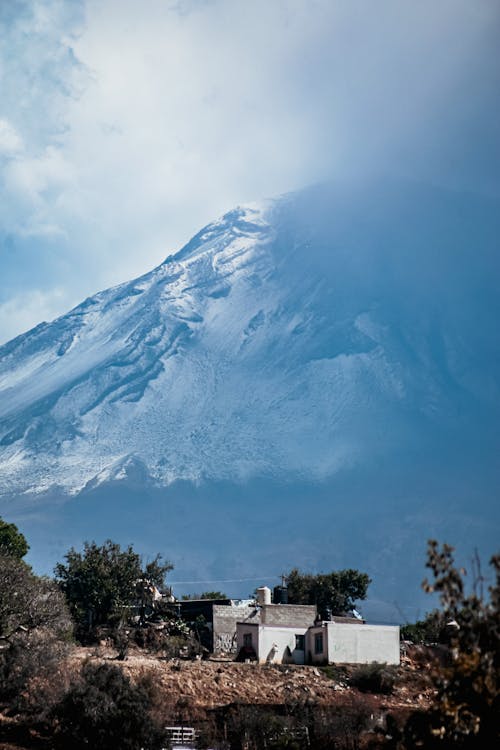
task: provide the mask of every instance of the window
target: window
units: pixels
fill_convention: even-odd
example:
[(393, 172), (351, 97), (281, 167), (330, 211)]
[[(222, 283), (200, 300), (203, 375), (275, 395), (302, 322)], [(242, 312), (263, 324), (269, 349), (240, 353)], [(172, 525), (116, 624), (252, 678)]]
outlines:
[(304, 635), (296, 634), (295, 637), (295, 646), (296, 650), (299, 650), (304, 651), (305, 649), (305, 637)]
[(243, 636), (243, 646), (246, 648), (252, 648), (252, 634), (250, 633), (245, 633)]
[(295, 637), (295, 648), (298, 650), (305, 650), (305, 636), (300, 634), (296, 634)]
[(323, 633), (316, 633), (314, 642), (315, 646), (315, 654), (322, 654), (323, 652)]

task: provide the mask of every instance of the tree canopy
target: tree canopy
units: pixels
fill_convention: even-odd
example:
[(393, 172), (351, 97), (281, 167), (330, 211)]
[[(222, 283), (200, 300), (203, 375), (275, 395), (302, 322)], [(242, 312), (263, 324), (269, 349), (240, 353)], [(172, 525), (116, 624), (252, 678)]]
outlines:
[(353, 569), (347, 569), (314, 575), (300, 572), (297, 568), (293, 568), (287, 576), (288, 598), (289, 603), (296, 604), (305, 604), (316, 605), (321, 618), (325, 618), (330, 614), (340, 614), (350, 610), (354, 607), (356, 600), (362, 600), (366, 598), (367, 590), (371, 580), (367, 574)]
[(186, 601), (191, 600), (209, 600), (226, 599), (230, 598), (223, 592), (219, 591), (204, 591), (206, 592), (198, 593), (186, 594), (182, 596), (182, 600)]
[(433, 580), (423, 582), (424, 589), (430, 593), (435, 592), (439, 594), (442, 607), (442, 618), (448, 623), (450, 648), (448, 662), (436, 659), (429, 675), (437, 693), (432, 711), (415, 712), (410, 718), (405, 729), (404, 748), (460, 748), (467, 750), (483, 747), (500, 747), (500, 635), (500, 553), (489, 560), (493, 571), (493, 583), (485, 592), (478, 559), (474, 560), (472, 574), (472, 590), (467, 591), (464, 579), (467, 571), (456, 567), (452, 547), (445, 544), (441, 547), (432, 539), (429, 543), (427, 567), (432, 571)]
[(36, 628), (49, 627), (59, 630), (70, 630), (70, 625), (69, 617), (64, 600), (57, 586), (50, 579), (37, 577), (25, 562), (9, 555), (0, 555), (0, 640), (8, 641), (14, 635), (20, 632), (28, 633)]
[(51, 680), (52, 668), (65, 651), (72, 629), (72, 624), (64, 597), (53, 581), (36, 576), (25, 562), (10, 554), (0, 555), (0, 700), (13, 700), (16, 705), (29, 695), (29, 682), (34, 678), (48, 684)]
[(0, 554), (5, 555), (9, 555), (21, 559), (26, 555), (29, 549), (29, 546), (24, 535), (20, 532), (15, 524), (7, 522), (0, 518)]
[(162, 586), (166, 575), (173, 567), (169, 562), (162, 562), (162, 556), (158, 555), (143, 567), (140, 555), (130, 546), (122, 550), (119, 544), (107, 540), (101, 547), (94, 542), (85, 542), (83, 552), (79, 552), (72, 548), (65, 556), (66, 564), (58, 563), (55, 568), (56, 579), (65, 594), (72, 614), (79, 627), (88, 629), (102, 625), (114, 625), (128, 616), (131, 607), (137, 600), (137, 583), (142, 580), (147, 580), (157, 586)]

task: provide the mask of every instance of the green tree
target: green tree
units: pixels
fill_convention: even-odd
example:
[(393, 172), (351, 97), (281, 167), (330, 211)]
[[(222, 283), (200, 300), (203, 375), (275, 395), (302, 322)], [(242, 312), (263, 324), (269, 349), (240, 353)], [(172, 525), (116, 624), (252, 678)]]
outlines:
[(414, 623), (407, 623), (401, 627), (400, 631), (401, 635), (401, 639), (410, 641), (416, 644), (434, 644), (440, 642), (446, 629), (446, 621), (442, 613), (438, 610), (436, 610), (426, 615), (425, 620), (419, 620)]
[(157, 554), (154, 559), (145, 565), (143, 573), (145, 579), (149, 581), (159, 588), (161, 588), (164, 584), (167, 573), (173, 570), (173, 565), (167, 561), (162, 561), (162, 555)]
[(12, 523), (8, 523), (0, 518), (0, 554), (5, 555), (10, 555), (19, 559), (22, 559), (27, 553), (29, 549), (29, 546), (23, 534), (18, 529), (16, 525)]
[(207, 592), (202, 592), (200, 595), (200, 599), (209, 600), (224, 599), (228, 599), (227, 595), (223, 592), (219, 591), (205, 591)]
[(199, 594), (196, 593), (183, 595), (181, 599), (185, 601), (192, 600), (206, 600), (229, 599), (225, 593), (218, 591), (207, 591)]
[(166, 574), (173, 567), (169, 562), (162, 563), (160, 554), (143, 569), (140, 556), (129, 546), (123, 551), (119, 544), (108, 540), (100, 547), (94, 542), (85, 542), (83, 552), (79, 552), (72, 548), (65, 556), (66, 564), (58, 563), (55, 568), (56, 579), (65, 595), (72, 614), (81, 632), (102, 625), (115, 625), (127, 618), (133, 605), (138, 601), (138, 582), (148, 580), (157, 585), (162, 585)]
[(288, 598), (289, 603), (316, 605), (322, 618), (326, 618), (328, 613), (339, 614), (350, 610), (354, 607), (356, 600), (362, 600), (366, 598), (367, 590), (371, 580), (368, 575), (353, 569), (346, 569), (329, 573), (315, 575), (302, 573), (294, 567), (287, 576)]
[(486, 592), (478, 561), (474, 564), (472, 588), (468, 593), (464, 581), (465, 571), (456, 567), (453, 555), (453, 548), (445, 544), (441, 547), (433, 539), (429, 542), (427, 567), (432, 571), (433, 581), (423, 581), (424, 590), (439, 593), (444, 618), (448, 624), (449, 649), (447, 662), (443, 665), (442, 660), (437, 660), (430, 674), (431, 681), (436, 690), (436, 699), (433, 709), (424, 713), (415, 712), (407, 723), (404, 737), (398, 747), (407, 748), (450, 749), (472, 750), (482, 747), (500, 747), (500, 618), (500, 554), (493, 556), (490, 562), (494, 576), (493, 583)]

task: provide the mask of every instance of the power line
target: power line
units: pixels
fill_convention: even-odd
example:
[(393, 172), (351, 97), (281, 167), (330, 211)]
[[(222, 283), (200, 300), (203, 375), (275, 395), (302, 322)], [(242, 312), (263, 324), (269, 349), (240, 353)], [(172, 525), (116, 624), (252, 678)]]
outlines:
[(206, 580), (184, 581), (168, 581), (168, 585), (178, 585), (197, 584), (220, 583), (248, 582), (260, 580), (271, 579), (281, 577), (274, 574), (272, 575), (268, 575), (258, 576), (251, 578), (229, 579), (216, 579)]

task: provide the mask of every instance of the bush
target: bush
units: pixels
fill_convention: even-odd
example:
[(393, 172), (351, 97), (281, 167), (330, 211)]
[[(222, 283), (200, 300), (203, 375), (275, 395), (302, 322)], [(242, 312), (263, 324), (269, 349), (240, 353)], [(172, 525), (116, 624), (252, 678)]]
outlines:
[(429, 748), (473, 750), (483, 747), (500, 747), (500, 626), (500, 555), (492, 556), (490, 563), (493, 569), (493, 581), (486, 594), (477, 555), (472, 564), (472, 588), (468, 593), (464, 580), (466, 571), (455, 566), (452, 547), (445, 544), (440, 548), (436, 541), (429, 541), (427, 566), (433, 573), (433, 582), (424, 581), (423, 588), (430, 593), (437, 592), (440, 596), (443, 618), (450, 624), (448, 636), (449, 645), (448, 658), (444, 663), (436, 660), (429, 674), (436, 692), (436, 699), (432, 710), (425, 713), (415, 712), (407, 722), (401, 747), (408, 748), (424, 747)]
[(344, 683), (348, 682), (348, 678), (349, 670), (345, 667), (331, 664), (320, 667), (322, 673), (327, 677), (333, 681), (340, 683)]
[(164, 734), (159, 725), (152, 715), (154, 686), (149, 679), (142, 679), (134, 685), (119, 667), (107, 664), (95, 664), (88, 662), (83, 665), (81, 673), (55, 711), (54, 717), (58, 725), (57, 739), (61, 748), (72, 748), (72, 750), (108, 750), (115, 747), (125, 750), (159, 750), (164, 744)]
[(350, 682), (352, 686), (365, 693), (372, 693), (388, 695), (392, 693), (397, 675), (397, 668), (375, 662), (372, 663), (360, 666), (352, 674)]
[(30, 713), (44, 712), (51, 703), (58, 700), (64, 680), (53, 678), (62, 668), (62, 662), (67, 652), (71, 637), (72, 625), (62, 594), (51, 581), (35, 576), (23, 561), (11, 555), (0, 555), (0, 699), (15, 710), (25, 710)]
[(400, 630), (402, 640), (410, 641), (416, 644), (434, 644), (442, 641), (443, 636), (443, 632), (446, 628), (446, 620), (441, 612), (436, 610), (426, 616), (425, 620), (420, 620), (414, 623), (406, 623)]
[(370, 727), (375, 709), (373, 697), (348, 694), (338, 696), (335, 706), (322, 706), (310, 700), (290, 704), (274, 706), (272, 710), (267, 706), (237, 704), (219, 709), (213, 716), (215, 724), (208, 728), (203, 740), (203, 746), (227, 749), (228, 743), (232, 750), (301, 750), (306, 747), (312, 750), (355, 750), (362, 746), (364, 732)]
[(374, 711), (373, 701), (370, 697), (347, 695), (341, 696), (334, 706), (317, 709), (313, 714), (313, 720), (309, 726), (310, 750), (357, 750), (361, 747), (365, 747), (362, 738), (363, 733), (370, 728)]
[(47, 711), (60, 700), (67, 685), (65, 662), (69, 648), (69, 644), (57, 638), (50, 629), (38, 629), (28, 634), (19, 634), (13, 638), (8, 648), (3, 651), (0, 658), (0, 674), (1, 696), (11, 709), (40, 718), (46, 715)]

